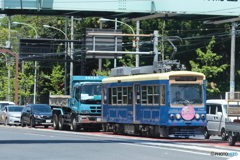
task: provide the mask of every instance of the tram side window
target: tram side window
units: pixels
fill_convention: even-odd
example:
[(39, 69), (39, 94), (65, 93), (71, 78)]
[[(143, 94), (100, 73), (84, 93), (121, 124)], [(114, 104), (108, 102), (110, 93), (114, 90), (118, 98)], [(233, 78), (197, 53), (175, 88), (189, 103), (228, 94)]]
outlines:
[(117, 90), (118, 91), (117, 94), (117, 103), (118, 105), (122, 105), (122, 87), (118, 87)]
[(160, 86), (157, 85), (153, 86), (153, 92), (154, 90), (153, 95), (154, 100), (152, 101), (154, 101), (154, 105), (159, 105), (159, 87)]
[(108, 104), (112, 104), (112, 88), (108, 88)]
[(128, 87), (128, 97), (127, 95), (128, 100), (128, 104), (132, 104), (132, 87)]
[(166, 89), (165, 84), (162, 84), (160, 87), (160, 99), (161, 97), (160, 102), (161, 105), (165, 105), (166, 103), (166, 96), (165, 98)]
[(122, 103), (123, 105), (127, 105), (128, 103), (128, 94), (127, 87), (123, 87), (122, 98)]
[(148, 105), (152, 106), (155, 105), (159, 105), (159, 86), (157, 85), (149, 85), (147, 86), (142, 86), (141, 89), (142, 87), (141, 94), (141, 104), (144, 105)]
[(146, 91), (147, 87), (145, 86), (140, 87), (142, 88), (141, 91), (141, 101), (142, 105), (146, 105), (147, 103), (147, 89)]
[(152, 90), (153, 86), (147, 86), (147, 99), (148, 103), (146, 104), (151, 105), (153, 104), (153, 88)]
[(117, 88), (112, 88), (112, 104), (115, 105), (117, 104)]

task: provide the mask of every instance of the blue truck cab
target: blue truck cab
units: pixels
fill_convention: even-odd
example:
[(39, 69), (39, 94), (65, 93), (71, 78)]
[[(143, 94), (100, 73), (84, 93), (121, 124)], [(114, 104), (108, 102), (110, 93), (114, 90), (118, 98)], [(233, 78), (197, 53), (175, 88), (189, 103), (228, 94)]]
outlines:
[(50, 95), (49, 105), (52, 107), (53, 115), (53, 126), (55, 130), (70, 130), (71, 128), (76, 131), (81, 129), (95, 131), (101, 130), (102, 123), (101, 120), (101, 99), (102, 101), (101, 92), (101, 82), (104, 76), (72, 76), (70, 80), (70, 95)]

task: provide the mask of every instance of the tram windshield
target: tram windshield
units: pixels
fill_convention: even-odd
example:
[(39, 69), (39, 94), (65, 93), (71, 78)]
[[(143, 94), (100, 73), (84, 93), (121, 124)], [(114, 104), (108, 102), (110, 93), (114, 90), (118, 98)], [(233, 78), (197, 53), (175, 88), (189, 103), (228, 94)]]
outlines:
[(198, 84), (173, 84), (172, 83), (170, 91), (171, 89), (170, 96), (172, 105), (173, 104), (181, 104), (185, 105), (192, 104), (202, 104), (203, 102), (203, 90), (202, 85)]

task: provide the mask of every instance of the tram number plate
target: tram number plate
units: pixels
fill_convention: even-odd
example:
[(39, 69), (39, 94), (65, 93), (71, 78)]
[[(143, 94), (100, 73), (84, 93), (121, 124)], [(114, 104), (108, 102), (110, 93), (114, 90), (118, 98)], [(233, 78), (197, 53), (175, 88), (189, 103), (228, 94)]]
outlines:
[(46, 123), (51, 123), (51, 120), (46, 120)]
[(97, 122), (101, 122), (101, 118), (97, 118)]

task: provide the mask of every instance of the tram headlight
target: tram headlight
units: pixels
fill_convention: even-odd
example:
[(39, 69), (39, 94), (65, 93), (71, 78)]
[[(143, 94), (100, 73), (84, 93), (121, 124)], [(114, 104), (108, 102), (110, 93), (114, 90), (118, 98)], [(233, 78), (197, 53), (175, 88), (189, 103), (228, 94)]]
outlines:
[(201, 116), (202, 119), (205, 119), (205, 115), (203, 113)]
[(195, 114), (195, 118), (198, 119), (200, 118), (200, 115), (199, 114)]
[(174, 119), (174, 115), (172, 114), (170, 114), (170, 118), (173, 119)]
[(181, 115), (180, 114), (176, 114), (176, 119), (180, 120), (179, 119), (181, 118)]

